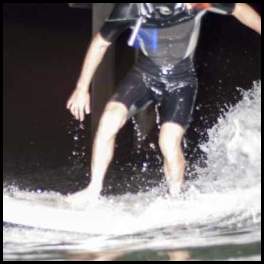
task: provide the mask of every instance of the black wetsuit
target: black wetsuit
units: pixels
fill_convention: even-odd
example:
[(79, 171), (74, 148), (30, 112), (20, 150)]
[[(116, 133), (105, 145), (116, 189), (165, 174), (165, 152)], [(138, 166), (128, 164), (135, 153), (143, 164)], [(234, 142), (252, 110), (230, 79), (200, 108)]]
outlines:
[[(182, 127), (187, 128), (191, 120), (192, 113), (196, 98), (198, 85), (195, 71), (193, 63), (193, 56), (196, 47), (200, 29), (201, 19), (207, 11), (211, 11), (223, 14), (232, 14), (236, 3), (194, 3), (192, 9), (187, 8), (186, 3), (162, 3), (163, 9), (157, 8), (155, 16), (149, 17), (145, 19), (137, 35), (134, 47), (140, 49), (140, 51), (137, 63), (120, 84), (118, 90), (111, 100), (123, 103), (129, 109), (129, 117), (139, 110), (143, 109), (152, 102), (160, 104), (160, 112), (161, 122), (173, 122), (181, 125)], [(103, 38), (109, 42), (113, 42), (122, 32), (129, 28), (133, 29), (137, 20), (140, 16), (140, 4), (146, 3), (118, 3), (115, 7), (110, 17), (104, 24), (100, 32)], [(170, 7), (174, 11), (172, 16), (163, 16), (163, 12), (170, 12)]]

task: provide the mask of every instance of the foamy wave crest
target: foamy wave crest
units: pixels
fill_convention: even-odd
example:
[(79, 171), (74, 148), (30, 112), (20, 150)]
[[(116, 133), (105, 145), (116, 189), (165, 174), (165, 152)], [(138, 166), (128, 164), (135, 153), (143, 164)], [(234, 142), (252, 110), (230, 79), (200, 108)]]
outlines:
[(212, 129), (208, 131), (209, 141), (199, 147), (207, 154), (207, 165), (205, 169), (197, 168), (201, 180), (206, 182), (203, 185), (204, 187), (209, 185), (215, 189), (219, 189), (248, 188), (253, 187), (260, 184), (261, 170), (261, 82), (255, 82), (252, 90), (244, 93), (243, 99), (236, 105), (229, 110), (225, 115), (220, 117), (217, 123)]
[[(197, 167), (196, 171), (199, 176), (198, 180), (189, 183), (190, 187), (183, 197), (172, 198), (160, 196), (159, 191), (153, 190), (147, 193), (129, 194), (103, 198), (97, 205), (89, 205), (82, 211), (66, 211), (67, 215), (72, 213), (73, 221), (76, 221), (77, 231), (88, 235), (97, 234), (98, 244), (88, 236), (83, 245), (87, 248), (92, 249), (121, 248), (125, 246), (126, 249), (201, 247), (201, 246), (251, 243), (260, 241), (261, 201), (261, 170), (261, 150), (260, 146), (261, 140), (261, 83), (257, 82), (251, 91), (245, 92), (242, 100), (225, 114), (213, 128), (208, 131), (209, 141), (200, 147), (207, 153), (207, 166), (203, 168)], [(33, 197), (26, 193), (21, 193), (21, 195), (34, 203), (34, 197), (41, 203), (40, 194), (34, 192)], [(9, 237), (10, 230), (5, 228), (4, 232), (6, 242), (10, 242)], [(48, 199), (50, 194), (45, 194), (43, 198), (44, 202)], [(20, 241), (25, 241), (25, 237), (22, 232)], [(55, 241), (59, 240), (57, 232), (54, 236)], [(14, 197), (19, 197), (17, 193), (12, 193)], [(37, 242), (39, 238), (33, 234)], [(69, 242), (73, 237), (69, 236)]]

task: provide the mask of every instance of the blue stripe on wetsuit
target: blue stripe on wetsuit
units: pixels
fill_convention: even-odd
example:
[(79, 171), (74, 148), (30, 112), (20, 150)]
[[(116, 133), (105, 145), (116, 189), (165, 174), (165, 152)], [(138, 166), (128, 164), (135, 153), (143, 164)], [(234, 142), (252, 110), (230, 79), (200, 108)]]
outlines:
[(158, 48), (158, 28), (149, 28), (147, 29), (141, 28), (138, 33), (134, 46), (136, 48), (140, 48), (141, 46), (140, 42), (143, 41), (145, 46), (147, 50), (152, 50), (150, 51), (155, 52)]

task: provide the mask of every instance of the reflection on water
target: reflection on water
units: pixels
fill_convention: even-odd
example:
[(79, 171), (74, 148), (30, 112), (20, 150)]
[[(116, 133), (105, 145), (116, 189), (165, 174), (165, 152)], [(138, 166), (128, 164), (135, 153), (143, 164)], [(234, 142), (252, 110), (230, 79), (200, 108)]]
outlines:
[[(89, 218), (78, 227), (82, 232), (72, 232), (43, 230), (5, 224), (3, 231), (3, 252), (5, 260), (111, 260), (115, 259), (120, 260), (260, 260), (261, 190), (260, 153), (261, 129), (260, 117), (261, 99), (261, 84), (256, 83), (253, 90), (244, 94), (244, 98), (224, 115), (212, 129), (208, 130), (209, 140), (200, 145), (201, 150), (207, 155), (206, 166), (200, 167), (196, 166), (193, 172), (200, 177), (188, 183), (187, 191), (174, 200), (164, 194), (163, 185), (156, 187), (149, 191), (136, 194), (129, 193), (115, 196), (103, 196), (96, 206), (89, 204), (81, 210), (89, 213)], [(47, 203), (55, 197), (63, 199), (62, 195), (49, 192), (29, 192), (9, 187), (5, 189), (4, 195), (27, 200), (31, 203)]]
[(102, 252), (95, 254), (90, 254), (86, 253), (69, 255), (66, 259), (77, 260), (83, 260), (104, 261), (111, 261), (115, 260), (122, 261), (144, 261), (155, 260), (159, 261), (162, 260), (179, 261), (183, 261), (190, 260), (191, 257), (189, 252), (187, 251), (170, 251), (166, 252), (145, 251), (141, 252), (135, 252), (131, 253), (121, 252)]

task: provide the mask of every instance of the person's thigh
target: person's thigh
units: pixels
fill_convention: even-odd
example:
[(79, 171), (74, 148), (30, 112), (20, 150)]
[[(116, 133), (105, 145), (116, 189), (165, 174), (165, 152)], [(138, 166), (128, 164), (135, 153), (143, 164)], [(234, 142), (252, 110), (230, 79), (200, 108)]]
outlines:
[(161, 121), (162, 124), (167, 123), (174, 123), (180, 125), (185, 131), (190, 124), (192, 120), (192, 116), (194, 107), (196, 101), (198, 84), (196, 79), (189, 80), (191, 81), (186, 81), (185, 85), (179, 88), (175, 88), (171, 87), (171, 91), (166, 92), (163, 98), (160, 109)]
[(149, 105), (153, 102), (150, 91), (149, 90), (146, 86), (143, 79), (142, 72), (141, 74), (138, 70), (132, 69), (127, 75), (120, 83), (116, 92), (112, 97), (110, 100), (110, 103), (114, 102), (123, 104), (126, 107), (128, 111), (128, 116), (127, 114), (128, 119), (134, 115), (138, 112), (143, 110)]

